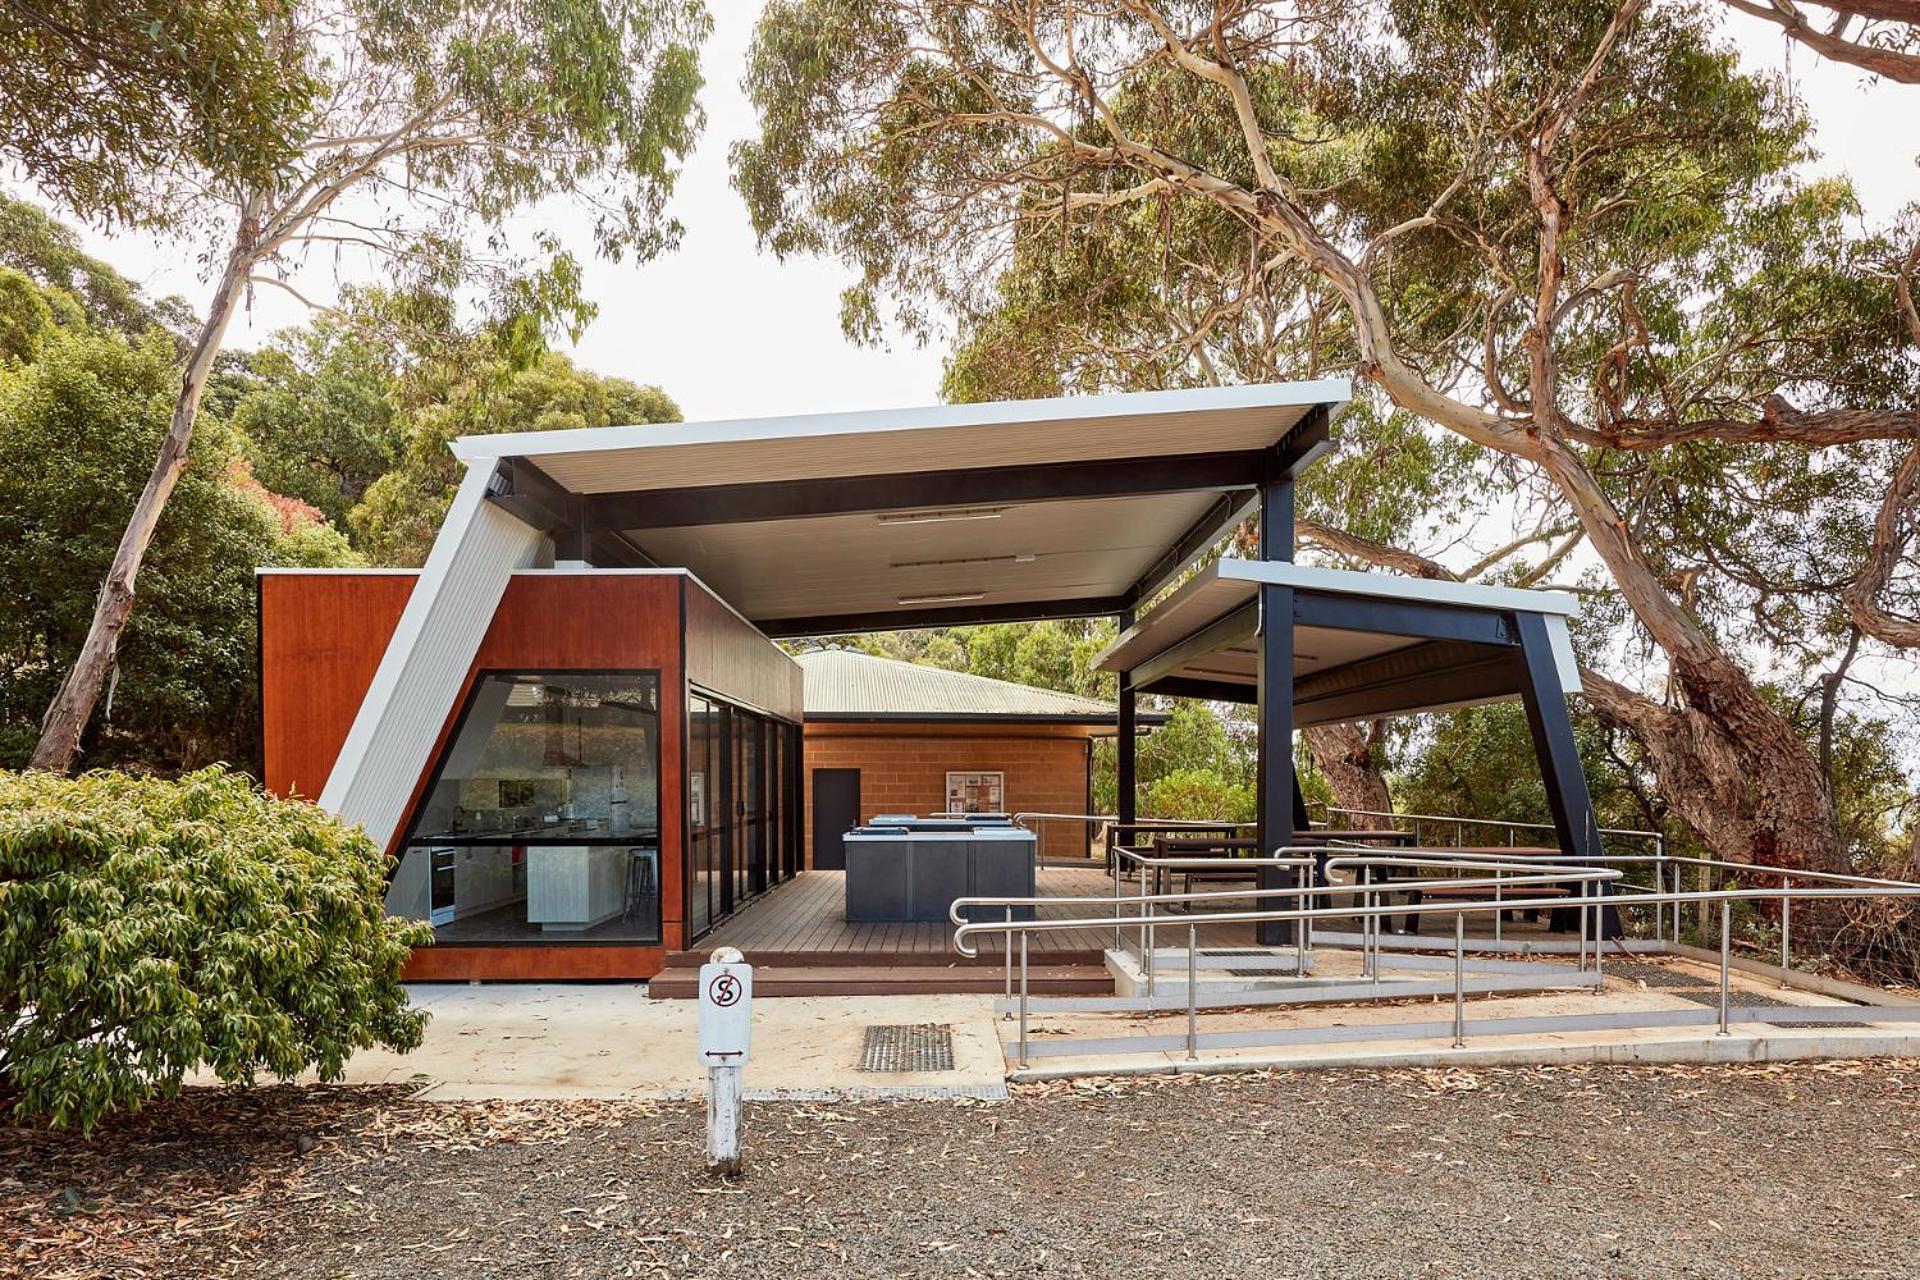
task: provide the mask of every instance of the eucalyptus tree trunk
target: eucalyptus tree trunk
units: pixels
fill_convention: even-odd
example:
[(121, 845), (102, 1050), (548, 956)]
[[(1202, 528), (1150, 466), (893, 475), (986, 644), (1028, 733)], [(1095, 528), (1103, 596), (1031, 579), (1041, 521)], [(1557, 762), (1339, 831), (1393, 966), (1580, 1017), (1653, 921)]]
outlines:
[(1586, 464), (1564, 442), (1547, 441), (1538, 460), (1576, 513), (1633, 613), (1668, 657), (1671, 683), (1683, 715), (1663, 720), (1643, 714), (1638, 732), (1657, 762), (1667, 758), (1670, 767), (1661, 770), (1671, 803), (1725, 858), (1824, 871), (1847, 871), (1848, 859), (1827, 781), (1807, 744), (1786, 717), (1764, 698), (1745, 670), (1681, 607), (1633, 544), (1625, 523)]
[(243, 294), (253, 258), (253, 242), (262, 198), (256, 194), (244, 204), (239, 232), (183, 371), (181, 386), (153, 468), (128, 521), (100, 591), (87, 635), (43, 719), (40, 736), (30, 759), (30, 767), (60, 771), (70, 770), (78, 753), (80, 741), (114, 665), (118, 643), (134, 607), (137, 577), (165, 506), (189, 460), (190, 445), (200, 403), (233, 316)]
[(1392, 818), (1377, 815), (1392, 812), (1392, 803), (1377, 756), (1381, 725), (1376, 722), (1318, 725), (1302, 731), (1313, 759), (1331, 787), (1339, 807), (1359, 811), (1329, 825), (1371, 829), (1391, 828)]

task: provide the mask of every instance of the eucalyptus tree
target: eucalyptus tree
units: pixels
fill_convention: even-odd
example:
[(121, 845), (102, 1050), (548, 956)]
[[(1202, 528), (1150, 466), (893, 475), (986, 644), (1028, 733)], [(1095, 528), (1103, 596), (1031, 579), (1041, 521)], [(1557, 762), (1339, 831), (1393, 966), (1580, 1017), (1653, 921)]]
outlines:
[(699, 129), (697, 47), (710, 25), (700, 0), (355, 0), (323, 6), (291, 0), (261, 9), (261, 38), (282, 77), (315, 83), (311, 105), (290, 128), (288, 155), (269, 177), (238, 177), (191, 154), (144, 192), (143, 219), (204, 236), (214, 284), (184, 363), (171, 425), (115, 554), (84, 643), (49, 707), (33, 764), (67, 768), (110, 670), (118, 637), (133, 607), (136, 576), (165, 503), (184, 468), (199, 403), (235, 312), (254, 289), (279, 289), (307, 301), (302, 275), (371, 265), (403, 284), (479, 298), (502, 340), (529, 344), (550, 326), (578, 331), (593, 311), (581, 292), (579, 261), (546, 229), (512, 236), (509, 220), (552, 198), (586, 210), (594, 252), (610, 257), (654, 254), (673, 243), (679, 229), (664, 212), (677, 168)]
[(106, 223), (151, 225), (165, 222), (172, 211), (154, 195), (174, 178), (193, 170), (240, 182), (270, 182), (298, 155), (297, 122), (310, 111), (323, 82), (300, 65), (290, 65), (276, 42), (282, 5), (269, 0), (0, 0), (0, 48), (6, 51), (6, 74), (0, 77), (0, 154), (65, 205), (87, 210)]
[[(1796, 177), (1809, 152), (1806, 123), (1778, 83), (1742, 73), (1699, 6), (1638, 0), (1525, 0), (1494, 6), (1427, 0), (1367, 6), (1131, 0), (1007, 4), (996, 0), (778, 0), (763, 17), (746, 81), (761, 113), (761, 136), (736, 149), (736, 178), (764, 242), (779, 253), (831, 252), (857, 270), (843, 310), (852, 331), (871, 334), (886, 316), (923, 334), (956, 315), (977, 339), (1019, 311), (1047, 308), (1005, 270), (1044, 243), (1062, 246), (1060, 270), (1117, 226), (1162, 243), (1189, 218), (1234, 250), (1206, 254), (1223, 306), (1189, 303), (1192, 268), (1171, 254), (1163, 275), (1108, 285), (1096, 260), (1086, 290), (1060, 289), (1067, 310), (1085, 301), (1086, 368), (1106, 367), (1114, 320), (1142, 305), (1179, 320), (1172, 344), (1126, 343), (1183, 381), (1236, 377), (1263, 330), (1300, 336), (1314, 355), (1294, 366), (1351, 368), (1389, 405), (1473, 448), (1479, 473), (1552, 510), (1545, 527), (1576, 534), (1667, 669), (1642, 692), (1608, 679), (1589, 685), (1593, 706), (1640, 736), (1682, 816), (1725, 855), (1824, 868), (1847, 861), (1827, 786), (1800, 733), (1743, 666), (1727, 606), (1740, 591), (1702, 599), (1694, 546), (1662, 541), (1733, 457), (1781, 487), (1835, 488), (1889, 472), (1900, 443), (1920, 436), (1919, 369), (1892, 296), (1905, 242), (1894, 234), (1850, 235), (1851, 197), (1842, 185)], [(1762, 489), (1740, 518), (1771, 519)]]

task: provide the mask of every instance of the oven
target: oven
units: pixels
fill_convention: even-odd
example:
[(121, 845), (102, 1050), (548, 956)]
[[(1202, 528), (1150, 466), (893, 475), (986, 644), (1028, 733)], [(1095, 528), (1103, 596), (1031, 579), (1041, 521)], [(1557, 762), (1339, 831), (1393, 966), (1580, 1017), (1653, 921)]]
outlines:
[(430, 912), (431, 924), (436, 928), (451, 924), (455, 918), (456, 885), (457, 881), (455, 861), (457, 849), (449, 847), (429, 848)]

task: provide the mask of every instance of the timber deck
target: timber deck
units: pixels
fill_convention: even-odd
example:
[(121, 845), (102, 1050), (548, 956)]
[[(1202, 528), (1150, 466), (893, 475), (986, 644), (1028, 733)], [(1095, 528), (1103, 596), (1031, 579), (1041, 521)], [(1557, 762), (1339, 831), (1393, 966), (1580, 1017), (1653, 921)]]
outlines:
[[(1001, 939), (982, 939), (981, 954), (970, 960), (951, 949), (951, 926), (934, 923), (850, 924), (844, 918), (844, 872), (810, 870), (773, 889), (699, 940), (698, 949), (670, 954), (665, 969), (648, 984), (655, 998), (689, 998), (697, 994), (697, 968), (717, 947), (737, 947), (755, 967), (755, 993), (763, 996), (841, 994), (852, 995), (999, 992), (1004, 982)], [(1097, 932), (1038, 930), (1028, 935), (1032, 991), (1053, 994), (1112, 994), (1112, 979), (1104, 965), (1103, 948), (1111, 937)], [(1043, 867), (1037, 873), (1038, 897), (1111, 897), (1112, 882), (1103, 868)], [(1106, 905), (1062, 905), (1038, 908), (1041, 920), (1107, 915)]]

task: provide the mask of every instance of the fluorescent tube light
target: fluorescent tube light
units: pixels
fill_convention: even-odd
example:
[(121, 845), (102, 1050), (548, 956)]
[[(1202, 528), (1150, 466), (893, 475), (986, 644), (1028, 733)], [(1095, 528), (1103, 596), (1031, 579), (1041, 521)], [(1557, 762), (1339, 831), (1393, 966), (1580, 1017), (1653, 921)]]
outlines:
[(888, 512), (877, 515), (876, 520), (883, 525), (906, 525), (971, 520), (997, 519), (1003, 515), (1004, 507), (979, 507), (973, 508), (940, 509), (910, 512)]
[(966, 565), (1009, 564), (1024, 564), (1037, 562), (1037, 553), (1009, 553), (1005, 554), (896, 562), (890, 563), (889, 568), (896, 569), (947, 567)]
[(897, 598), (897, 603), (901, 605), (926, 605), (977, 601), (985, 598), (986, 592), (982, 591), (963, 591), (947, 592), (919, 595), (904, 595)]

